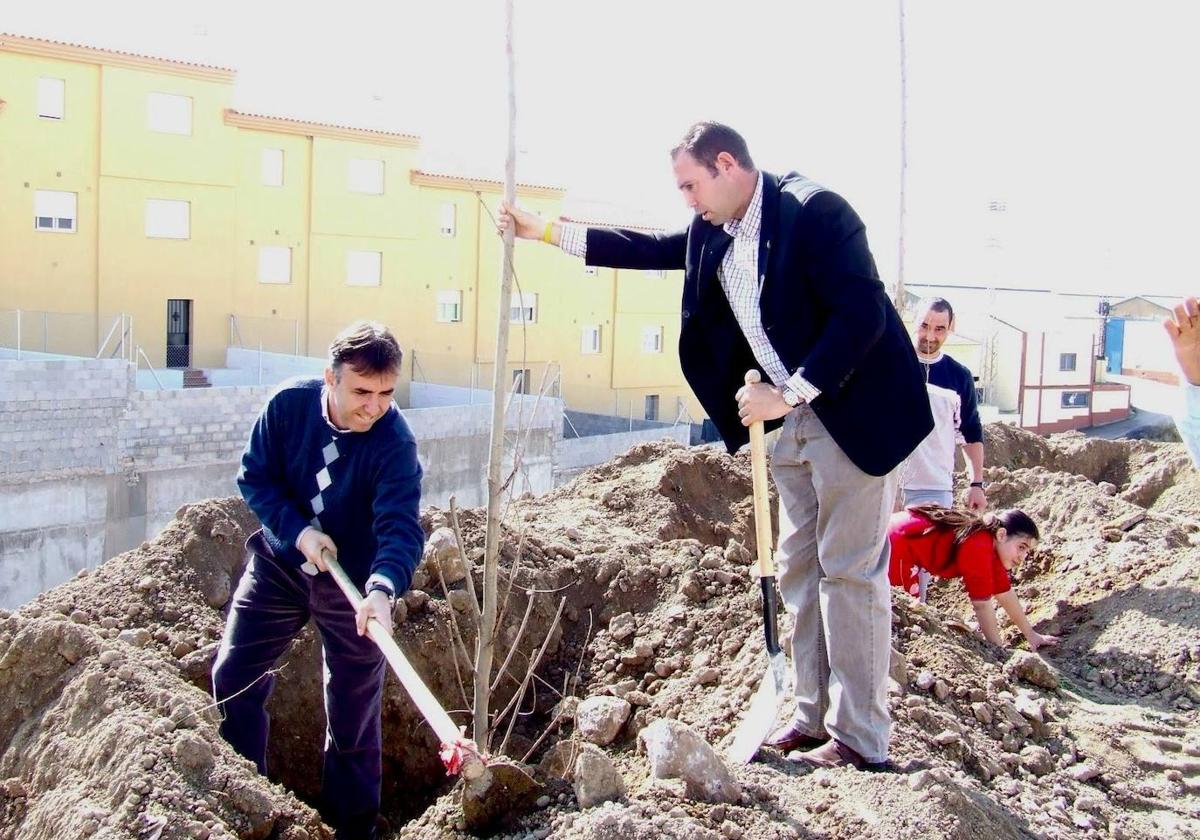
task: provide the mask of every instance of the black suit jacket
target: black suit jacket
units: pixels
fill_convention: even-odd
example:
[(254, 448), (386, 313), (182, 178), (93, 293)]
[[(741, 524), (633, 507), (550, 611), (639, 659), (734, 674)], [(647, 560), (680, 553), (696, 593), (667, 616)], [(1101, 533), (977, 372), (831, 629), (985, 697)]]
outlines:
[[(794, 172), (780, 178), (764, 172), (759, 260), (762, 289), (760, 307), (764, 329), (789, 372), (803, 366), (805, 378), (822, 391), (811, 406), (845, 454), (865, 473), (884, 476), (904, 460), (934, 427), (919, 362), (901, 320), (880, 282), (861, 220), (844, 199)], [(620, 229), (590, 228), (587, 233), (588, 264), (619, 268), (685, 270), (679, 352), (683, 373), (731, 452), (748, 442), (748, 430), (740, 422), (734, 396), (749, 369), (761, 369), (737, 323), (716, 273), (732, 237), (697, 216), (686, 230), (668, 234), (648, 234)], [(768, 422), (771, 429), (783, 421)]]

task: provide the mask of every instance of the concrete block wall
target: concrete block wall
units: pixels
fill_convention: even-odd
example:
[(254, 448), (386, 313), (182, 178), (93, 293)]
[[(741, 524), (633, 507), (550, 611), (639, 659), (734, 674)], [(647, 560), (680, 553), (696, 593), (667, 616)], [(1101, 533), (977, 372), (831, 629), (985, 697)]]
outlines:
[(121, 469), (128, 472), (163, 469), (187, 465), (237, 461), (240, 457), (254, 421), (265, 404), (272, 389), (268, 385), (237, 388), (214, 388), (135, 391), (130, 396), (128, 408), (121, 420), (117, 441), (121, 456)]
[(0, 484), (113, 472), (118, 461), (117, 427), (133, 389), (133, 368), (123, 360), (76, 359), (0, 361)]

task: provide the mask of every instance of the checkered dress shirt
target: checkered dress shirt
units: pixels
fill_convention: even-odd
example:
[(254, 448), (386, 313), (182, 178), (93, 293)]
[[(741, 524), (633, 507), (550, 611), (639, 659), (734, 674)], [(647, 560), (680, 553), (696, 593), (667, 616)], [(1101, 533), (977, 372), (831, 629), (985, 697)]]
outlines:
[[(738, 323), (757, 360), (773, 383), (782, 384), (808, 403), (820, 395), (821, 391), (804, 378), (802, 367), (789, 374), (779, 354), (771, 344), (762, 323), (760, 307), (761, 289), (766, 275), (759, 273), (758, 259), (761, 227), (763, 175), (760, 171), (752, 199), (743, 218), (725, 223), (724, 229), (733, 239), (718, 269), (718, 277)], [(586, 259), (586, 226), (564, 222), (559, 245), (564, 252)]]

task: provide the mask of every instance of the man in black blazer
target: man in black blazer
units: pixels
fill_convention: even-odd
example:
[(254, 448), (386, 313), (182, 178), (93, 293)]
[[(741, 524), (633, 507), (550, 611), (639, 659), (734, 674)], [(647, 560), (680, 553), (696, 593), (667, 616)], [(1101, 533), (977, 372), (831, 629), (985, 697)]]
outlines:
[[(767, 740), (794, 759), (818, 766), (884, 767), (891, 725), (885, 695), (890, 651), (890, 603), (886, 525), (896, 494), (896, 467), (934, 427), (919, 365), (908, 336), (878, 277), (861, 220), (842, 198), (795, 172), (780, 177), (756, 169), (741, 135), (719, 122), (693, 124), (671, 155), (677, 186), (696, 215), (687, 229), (665, 235), (546, 222), (518, 208), (501, 207), (500, 227), (513, 226), (517, 237), (550, 242), (598, 267), (685, 270), (679, 349), (682, 372), (732, 453), (748, 441), (748, 426), (758, 419), (782, 431), (771, 452), (772, 471), (780, 496), (778, 584), (795, 624), (792, 640), (797, 706), (793, 720)], [(743, 374), (753, 367), (763, 374), (763, 383), (745, 387)]]

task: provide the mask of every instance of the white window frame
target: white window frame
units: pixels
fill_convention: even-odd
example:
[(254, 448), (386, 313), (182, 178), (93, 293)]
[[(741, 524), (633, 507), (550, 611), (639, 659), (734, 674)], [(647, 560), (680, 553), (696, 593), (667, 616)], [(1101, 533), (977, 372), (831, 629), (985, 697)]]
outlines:
[(184, 135), (191, 135), (193, 124), (193, 101), (192, 97), (167, 92), (150, 92), (147, 97), (147, 127), (151, 132)]
[(584, 325), (582, 328), (580, 352), (585, 355), (600, 354), (602, 350), (602, 337), (600, 325)]
[(524, 394), (531, 394), (531, 369), (522, 369), (518, 368), (513, 370), (512, 381), (512, 389), (513, 393)]
[[(1075, 389), (1073, 390), (1065, 390), (1060, 392), (1060, 408), (1069, 410), (1078, 409), (1086, 409), (1090, 407), (1091, 403), (1091, 391)], [(1068, 405), (1068, 395), (1078, 395), (1082, 396), (1083, 400), (1082, 404)]]
[[(645, 420), (657, 422), (660, 418), (661, 404), (661, 400), (659, 394), (647, 394), (644, 398), (644, 410), (643, 415)], [(652, 404), (655, 411), (649, 411)]]
[(347, 187), (349, 192), (371, 195), (381, 195), (385, 193), (386, 169), (384, 160), (376, 158), (352, 158), (348, 159), (347, 170)]
[(157, 238), (190, 240), (190, 202), (179, 200), (146, 198), (145, 211), (145, 235), (149, 238)]
[(65, 80), (53, 77), (39, 77), (37, 81), (37, 114), (40, 119), (61, 120), (65, 119)]
[(382, 252), (364, 250), (348, 249), (346, 253), (346, 286), (377, 287), (381, 286), (382, 274)]
[(663, 336), (664, 331), (662, 325), (656, 326), (644, 326), (642, 329), (642, 336), (641, 349), (643, 353), (659, 353), (663, 352), (664, 337)]
[(510, 303), (510, 323), (519, 324), (530, 324), (537, 323), (538, 311), (538, 293), (518, 293), (511, 296)]
[(452, 202), (445, 202), (440, 205), (439, 212), (439, 232), (442, 237), (447, 238), (454, 238), (456, 235), (457, 226), (456, 222), (457, 218), (457, 205)]
[(274, 246), (264, 245), (259, 247), (258, 276), (258, 281), (263, 284), (291, 284), (292, 248), (285, 246)]
[(666, 274), (665, 270), (659, 269), (650, 269), (645, 272), (647, 276), (653, 279), (665, 279)]
[(284, 186), (284, 173), (285, 153), (283, 149), (277, 148), (262, 148), (260, 156), (260, 179), (263, 186), (280, 187)]
[[(1077, 370), (1078, 366), (1078, 354), (1073, 352), (1061, 352), (1059, 355), (1059, 372), (1073, 372)], [(1067, 357), (1070, 357), (1070, 366), (1066, 367)]]
[(78, 225), (77, 209), (78, 205), (78, 195), (74, 192), (51, 190), (34, 190), (34, 222), (35, 230), (44, 232), (75, 233)]
[(439, 290), (437, 294), (437, 301), (435, 318), (438, 323), (457, 323), (462, 321), (462, 290)]

